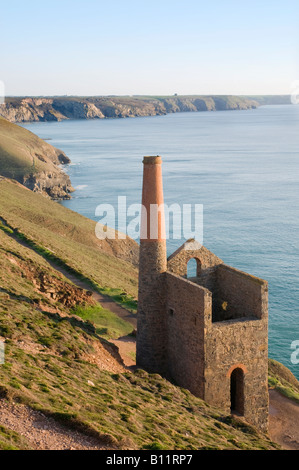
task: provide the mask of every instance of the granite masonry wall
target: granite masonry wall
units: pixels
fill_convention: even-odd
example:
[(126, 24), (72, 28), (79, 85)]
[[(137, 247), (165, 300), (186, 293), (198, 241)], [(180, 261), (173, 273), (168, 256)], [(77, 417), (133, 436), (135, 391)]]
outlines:
[(244, 399), (244, 409), (240, 414), (248, 421), (263, 431), (267, 431), (268, 425), (268, 357), (267, 324), (266, 319), (256, 320), (239, 319), (215, 323), (211, 323), (207, 330), (205, 338), (206, 349), (205, 362), (205, 390), (204, 399), (209, 403), (221, 408), (228, 413), (231, 411), (231, 374), (235, 368), (243, 369), (244, 378), (244, 388), (242, 392)]
[(268, 307), (263, 302), (263, 295), (265, 283), (266, 282), (224, 264), (218, 266), (216, 272), (214, 289), (213, 294), (213, 321), (220, 321), (248, 317), (261, 318), (264, 310)]
[(173, 380), (179, 385), (190, 390), (195, 396), (204, 397), (204, 368), (205, 362), (204, 351), (205, 347), (204, 328), (206, 313), (208, 318), (211, 311), (211, 293), (206, 289), (185, 279), (168, 272), (166, 274), (166, 283), (167, 301), (166, 305), (168, 341), (167, 342), (167, 368), (169, 376)]

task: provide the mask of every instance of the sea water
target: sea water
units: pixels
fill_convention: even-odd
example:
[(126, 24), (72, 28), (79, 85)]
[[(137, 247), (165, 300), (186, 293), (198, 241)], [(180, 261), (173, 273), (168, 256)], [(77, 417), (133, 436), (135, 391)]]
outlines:
[[(299, 340), (299, 236), (299, 106), (283, 105), (260, 107), (254, 110), (181, 113), (150, 117), (118, 119), (82, 120), (24, 124), (25, 127), (64, 151), (70, 158), (72, 162), (66, 169), (76, 190), (69, 201), (62, 201), (63, 205), (96, 221), (96, 207), (100, 204), (111, 204), (117, 209), (118, 196), (126, 196), (127, 204), (140, 203), (142, 182), (142, 156), (147, 155), (161, 155), (163, 160), (164, 196), (166, 204), (203, 204), (203, 243), (227, 264), (267, 280), (269, 284), (269, 356), (285, 364), (299, 379), (299, 366), (294, 348)], [(184, 239), (168, 241), (168, 254), (182, 244)]]

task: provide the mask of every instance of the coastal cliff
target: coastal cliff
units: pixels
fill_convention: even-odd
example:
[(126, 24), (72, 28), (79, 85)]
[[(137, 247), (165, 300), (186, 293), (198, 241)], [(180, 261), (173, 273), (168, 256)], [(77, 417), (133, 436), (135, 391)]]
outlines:
[(52, 199), (70, 199), (70, 194), (73, 190), (69, 177), (62, 169), (59, 165), (64, 165), (70, 162), (69, 158), (60, 150), (52, 146), (29, 131), (6, 120), (0, 117), (0, 176), (11, 178), (16, 180), (32, 191), (40, 193)]
[(7, 98), (6, 103), (0, 106), (0, 116), (14, 123), (22, 122), (45, 121), (59, 121), (67, 119), (88, 119), (119, 118), (145, 116), (164, 115), (169, 113), (226, 110), (252, 109), (259, 106), (257, 99), (252, 99), (249, 97), (227, 96), (183, 96), (149, 97), (132, 96), (132, 97), (113, 97), (59, 97), (37, 98), (30, 97), (22, 98)]

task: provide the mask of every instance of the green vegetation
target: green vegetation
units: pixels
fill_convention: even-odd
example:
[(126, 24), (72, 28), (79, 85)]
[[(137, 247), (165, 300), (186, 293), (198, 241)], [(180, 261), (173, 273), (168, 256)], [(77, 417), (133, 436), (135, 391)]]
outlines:
[[(52, 417), (66, 425), (97, 436), (113, 448), (138, 449), (274, 449), (278, 447), (266, 436), (259, 433), (252, 427), (208, 405), (185, 390), (175, 386), (158, 375), (139, 370), (132, 372), (124, 367), (114, 346), (108, 340), (129, 334), (133, 330), (131, 326), (87, 297), (50, 264), (53, 260), (68, 268), (70, 273), (78, 272), (93, 285), (99, 285), (105, 294), (132, 307), (136, 306), (137, 270), (131, 263), (115, 256), (118, 248), (104, 241), (100, 245), (94, 234), (94, 223), (10, 181), (2, 180), (0, 184), (0, 215), (2, 219), (0, 226), (0, 337), (5, 339), (5, 363), (0, 366), (0, 395), (2, 399), (21, 402)], [(269, 383), (288, 392), (298, 392), (298, 385), (280, 364), (271, 361)], [(28, 449), (28, 443), (21, 436), (0, 426), (0, 449)], [(127, 256), (126, 248), (122, 246), (120, 255)], [(130, 250), (135, 246), (128, 242)]]
[[(1, 389), (8, 399), (15, 399), (47, 414), (73, 427), (89, 433), (95, 433), (106, 440), (108, 444), (124, 448), (195, 449), (266, 449), (275, 448), (267, 438), (259, 434), (251, 427), (236, 419), (231, 418), (214, 409), (184, 390), (174, 386), (157, 375), (150, 375), (140, 369), (134, 373), (115, 374), (100, 370), (97, 365), (90, 364), (71, 353), (61, 358), (52, 352), (32, 355), (15, 346), (15, 341), (9, 341), (6, 354), (6, 364), (0, 368)], [(80, 332), (76, 330), (76, 335), (80, 337)]]
[(131, 295), (130, 295), (118, 288), (114, 288), (102, 287), (94, 281), (86, 277), (80, 272), (70, 266), (67, 262), (58, 257), (51, 251), (39, 245), (33, 240), (22, 233), (17, 229), (14, 230), (5, 223), (0, 221), (0, 230), (14, 236), (18, 239), (24, 242), (36, 252), (46, 259), (54, 262), (57, 266), (65, 269), (68, 273), (73, 274), (76, 278), (85, 282), (93, 289), (104, 295), (109, 296), (114, 301), (133, 313), (137, 313), (137, 300)]
[[(109, 312), (83, 298), (69, 305), (65, 296), (55, 297), (52, 289), (48, 292), (41, 280), (49, 279), (52, 287), (58, 283), (58, 292), (68, 292), (74, 288), (71, 283), (52, 267), (45, 257), (11, 237), (4, 224), (0, 233), (0, 336), (5, 339), (5, 363), (0, 366), (0, 396), (8, 400), (18, 401), (44, 413), (67, 425), (98, 436), (110, 446), (135, 449), (271, 449), (276, 447), (269, 439), (241, 421), (232, 418), (157, 375), (138, 370), (134, 373), (125, 369), (119, 358), (115, 346), (107, 342), (107, 337), (127, 333), (126, 326)], [(52, 202), (42, 218), (43, 198), (8, 182), (1, 181), (0, 204), (3, 217), (37, 239), (39, 245), (52, 252), (63, 252), (64, 243), (69, 262), (75, 249), (86, 260), (88, 252), (94, 258), (102, 252), (94, 248), (85, 227), (94, 227), (78, 216), (74, 230), (69, 231), (68, 211), (57, 204), (57, 220)], [(103, 253), (102, 262), (107, 259), (115, 269), (114, 281), (122, 283), (122, 277), (137, 271), (128, 263)], [(18, 435), (2, 429), (0, 435), (0, 448), (28, 448)], [(79, 241), (80, 237), (85, 237), (87, 249)], [(16, 200), (24, 194), (23, 205)], [(49, 244), (41, 243), (48, 234)], [(63, 230), (72, 235), (63, 237)], [(88, 274), (88, 263), (83, 267)], [(129, 284), (129, 276), (124, 280)], [(102, 266), (101, 277), (105, 271)]]
[(119, 317), (115, 314), (108, 310), (103, 308), (98, 304), (94, 306), (76, 306), (70, 312), (82, 318), (83, 320), (91, 322), (96, 328), (96, 333), (100, 336), (106, 339), (113, 339), (129, 335), (133, 330), (133, 326)]
[(135, 313), (137, 313), (137, 299), (132, 296), (133, 295), (129, 295), (125, 292), (122, 292), (121, 289), (111, 288), (101, 288), (101, 287), (97, 285), (96, 287), (99, 291), (101, 294), (109, 296), (111, 299), (125, 308), (129, 311)]
[[(60, 357), (53, 353), (32, 355), (14, 347), (14, 341), (9, 341), (6, 348), (6, 364), (0, 368), (1, 389), (8, 399), (15, 399), (43, 412), (72, 427), (104, 437), (108, 444), (129, 448), (160, 449), (265, 449), (274, 448), (268, 439), (260, 435), (252, 428), (237, 420), (224, 415), (182, 389), (175, 387), (157, 375), (150, 375), (141, 370), (134, 373), (116, 374), (100, 371), (98, 367), (81, 360), (73, 355), (72, 344), (67, 344), (71, 354)], [(90, 381), (94, 383), (94, 388), (89, 385)], [(80, 333), (76, 331), (77, 340)]]
[[(36, 251), (49, 260), (53, 260), (58, 264), (88, 281), (92, 287), (97, 288), (103, 293), (132, 310), (136, 310), (137, 284), (138, 277), (136, 265), (138, 258), (138, 244), (132, 240), (98, 240), (95, 235), (95, 222), (69, 210), (62, 206), (39, 195), (35, 194), (18, 184), (5, 179), (0, 180), (0, 218), (3, 222), (2, 229), (7, 225), (9, 230), (13, 230), (25, 241), (33, 246)], [(135, 267), (129, 260), (133, 260)]]
[(70, 199), (69, 193), (73, 191), (69, 177), (59, 166), (59, 164), (65, 164), (70, 162), (69, 158), (62, 152), (41, 139), (37, 136), (24, 128), (10, 122), (0, 116), (0, 176), (5, 177), (12, 178), (31, 190), (37, 192), (54, 199)]
[(9, 234), (13, 234), (14, 233), (13, 229), (12, 229), (6, 225), (2, 222), (0, 220), (0, 230), (1, 230)]
[[(26, 133), (26, 131), (20, 127), (10, 123), (4, 119), (0, 117), (0, 161), (1, 175), (20, 180), (25, 175), (36, 172), (35, 159), (31, 153), (25, 140), (25, 146), (22, 139)], [(34, 134), (28, 132), (28, 136), (33, 139), (35, 138)], [(44, 165), (40, 161), (42, 167)]]
[(19, 434), (14, 431), (7, 429), (4, 426), (0, 425), (0, 450), (30, 450), (30, 448), (24, 437), (19, 435)]
[(291, 399), (299, 403), (299, 382), (289, 369), (282, 364), (272, 359), (269, 359), (269, 387), (274, 388), (282, 394)]
[[(26, 189), (16, 182), (0, 177), (0, 340), (5, 339), (5, 363), (0, 366), (0, 397), (5, 407), (5, 400), (23, 403), (52, 417), (68, 426), (96, 436), (112, 448), (165, 450), (170, 449), (273, 449), (278, 448), (270, 439), (242, 421), (227, 415), (197, 398), (188, 391), (174, 385), (156, 374), (149, 374), (142, 370), (131, 371), (123, 365), (117, 349), (109, 340), (130, 334), (133, 326), (95, 302), (85, 291), (77, 287), (62, 274), (67, 271), (71, 278), (84, 280), (93, 288), (134, 313), (137, 309), (137, 278), (138, 246), (133, 240), (98, 240), (95, 235), (96, 223)], [(40, 153), (31, 153), (38, 143), (36, 136), (8, 123), (0, 118), (0, 165), (2, 175), (20, 179), (26, 174), (49, 169), (43, 146)], [(295, 400), (299, 400), (299, 384), (280, 363), (270, 361), (269, 384)], [(29, 449), (28, 443), (24, 437), (0, 425), (0, 450)], [(197, 106), (221, 109), (251, 105), (231, 97), (207, 97), (206, 101), (198, 101)], [(167, 99), (156, 97), (164, 106)], [(193, 106), (193, 102), (187, 100), (184, 105)], [(174, 105), (173, 99), (167, 101), (167, 105)]]
[(20, 181), (26, 176), (44, 171), (45, 172), (58, 172), (56, 164), (60, 162), (58, 157), (63, 153), (56, 149), (29, 131), (17, 125), (11, 123), (0, 117), (0, 174)]
[(251, 99), (257, 102), (260, 106), (263, 105), (287, 105), (291, 104), (291, 98), (289, 94), (287, 95), (256, 95), (244, 96), (244, 98)]

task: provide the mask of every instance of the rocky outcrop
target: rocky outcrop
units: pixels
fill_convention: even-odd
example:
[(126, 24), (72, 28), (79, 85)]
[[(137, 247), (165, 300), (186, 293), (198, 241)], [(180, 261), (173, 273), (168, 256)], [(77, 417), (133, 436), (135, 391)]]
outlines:
[(167, 113), (184, 112), (216, 111), (223, 110), (230, 110), (253, 109), (259, 106), (258, 102), (255, 100), (233, 96), (205, 96), (201, 97), (175, 97), (165, 98), (161, 100)]
[[(53, 199), (70, 199), (70, 194), (73, 190), (69, 177), (60, 166), (70, 163), (70, 159), (60, 150), (52, 146), (29, 131), (6, 120), (0, 117), (0, 175), (16, 180), (31, 190), (42, 194)], [(41, 106), (44, 100), (41, 100)]]
[(30, 277), (37, 290), (45, 297), (52, 301), (57, 302), (69, 308), (75, 307), (82, 304), (94, 304), (91, 291), (87, 291), (75, 285), (67, 283), (61, 278), (56, 277), (44, 271), (31, 268), (30, 273), (28, 272), (28, 278)]
[(43, 99), (26, 98), (22, 99), (8, 100), (5, 104), (0, 105), (0, 115), (11, 122), (16, 122), (49, 121), (59, 121), (66, 118), (58, 112), (60, 111), (54, 109), (52, 105), (53, 99)]
[(224, 110), (249, 109), (255, 108), (260, 105), (257, 100), (248, 97), (228, 96), (182, 96), (160, 97), (142, 97), (135, 96), (131, 97), (72, 97), (50, 98), (8, 98), (5, 105), (0, 105), (0, 115), (12, 122), (49, 121), (60, 121), (66, 119), (90, 119), (117, 118), (161, 115), (178, 112), (190, 112)]
[(69, 100), (57, 99), (52, 101), (52, 107), (56, 112), (57, 110), (61, 119), (70, 119), (74, 118), (79, 119), (86, 119), (103, 118), (105, 117), (101, 110), (95, 106), (95, 104), (87, 102), (81, 101), (75, 101)]
[(26, 187), (34, 192), (38, 192), (55, 200), (70, 199), (70, 194), (73, 190), (69, 177), (64, 172), (59, 171), (57, 172), (42, 172), (40, 173), (27, 175), (23, 177), (22, 184)]

